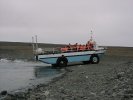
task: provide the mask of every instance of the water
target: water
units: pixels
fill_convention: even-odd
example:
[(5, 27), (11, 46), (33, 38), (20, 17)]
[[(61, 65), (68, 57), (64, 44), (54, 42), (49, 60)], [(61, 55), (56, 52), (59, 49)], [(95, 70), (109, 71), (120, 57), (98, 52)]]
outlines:
[(51, 79), (60, 75), (61, 75), (61, 72), (60, 71), (56, 69), (53, 69), (49, 66), (51, 65), (47, 65), (43, 63), (37, 62), (31, 62), (19, 60), (12, 61), (4, 59), (1, 59), (0, 62), (0, 91), (4, 90), (13, 91), (19, 90), (35, 85), (42, 83), (46, 83), (50, 81)]

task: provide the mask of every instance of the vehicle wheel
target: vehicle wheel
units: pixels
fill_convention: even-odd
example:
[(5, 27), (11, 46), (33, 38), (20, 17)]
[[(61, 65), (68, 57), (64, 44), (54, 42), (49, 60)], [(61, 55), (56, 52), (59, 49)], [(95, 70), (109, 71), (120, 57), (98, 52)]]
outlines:
[(94, 64), (98, 64), (100, 60), (98, 56), (99, 55), (92, 55), (90, 59), (91, 63)]
[(59, 57), (57, 61), (57, 66), (62, 67), (66, 67), (68, 62), (67, 58), (63, 56), (61, 57)]

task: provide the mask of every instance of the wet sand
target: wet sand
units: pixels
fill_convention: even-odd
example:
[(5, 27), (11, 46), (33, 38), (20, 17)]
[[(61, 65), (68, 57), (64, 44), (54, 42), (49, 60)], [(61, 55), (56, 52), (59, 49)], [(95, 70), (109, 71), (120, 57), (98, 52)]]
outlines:
[(65, 71), (65, 73), (61, 76), (52, 80), (49, 84), (41, 84), (24, 92), (21, 92), (13, 94), (11, 93), (6, 96), (5, 100), (132, 100), (133, 98), (133, 48), (119, 47), (109, 47), (107, 52), (99, 64), (89, 64), (85, 65), (81, 64), (69, 66), (65, 68), (60, 69)]

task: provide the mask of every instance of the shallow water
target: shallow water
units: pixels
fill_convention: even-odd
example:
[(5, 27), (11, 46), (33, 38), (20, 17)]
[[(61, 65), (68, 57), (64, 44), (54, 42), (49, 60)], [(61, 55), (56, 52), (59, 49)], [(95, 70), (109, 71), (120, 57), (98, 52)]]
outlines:
[(56, 69), (52, 69), (49, 65), (43, 63), (37, 62), (31, 62), (19, 60), (12, 61), (4, 59), (1, 59), (0, 62), (0, 91), (5, 90), (10, 91), (14, 91), (19, 90), (32, 86), (43, 83), (45, 83), (49, 82), (52, 78), (59, 76), (61, 73), (60, 71)]

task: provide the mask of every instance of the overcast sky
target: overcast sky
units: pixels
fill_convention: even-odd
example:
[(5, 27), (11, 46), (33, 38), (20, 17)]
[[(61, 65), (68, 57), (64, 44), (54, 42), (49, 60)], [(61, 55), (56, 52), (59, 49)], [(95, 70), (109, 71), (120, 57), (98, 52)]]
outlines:
[(0, 41), (12, 41), (25, 42), (29, 42), (31, 41), (31, 37), (35, 35), (38, 35), (38, 41), (44, 43), (61, 43), (65, 44), (70, 43), (86, 43), (87, 41), (90, 37), (90, 31), (93, 30), (93, 36), (96, 41), (99, 45), (104, 45), (109, 46), (107, 45), (122, 46), (129, 46), (133, 47), (133, 0), (0, 0)]

